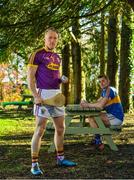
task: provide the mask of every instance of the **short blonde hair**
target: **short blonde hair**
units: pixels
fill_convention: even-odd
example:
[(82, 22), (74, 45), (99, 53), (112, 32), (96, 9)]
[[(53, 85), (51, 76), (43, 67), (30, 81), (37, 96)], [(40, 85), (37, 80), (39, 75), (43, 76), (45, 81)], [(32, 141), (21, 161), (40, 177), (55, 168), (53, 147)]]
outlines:
[(53, 27), (50, 27), (45, 30), (45, 35), (50, 31), (56, 32), (58, 35), (59, 38), (59, 34), (58, 30)]

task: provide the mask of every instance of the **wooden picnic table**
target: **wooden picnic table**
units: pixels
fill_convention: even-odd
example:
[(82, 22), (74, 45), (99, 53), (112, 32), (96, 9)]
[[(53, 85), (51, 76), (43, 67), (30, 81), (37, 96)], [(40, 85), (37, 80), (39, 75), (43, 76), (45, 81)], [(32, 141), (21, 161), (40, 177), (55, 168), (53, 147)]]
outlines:
[(22, 104), (20, 103), (18, 107), (18, 110), (21, 110), (23, 105), (27, 103), (28, 102), (27, 106), (29, 107), (33, 107), (33, 96), (28, 94), (22, 94), (22, 100), (20, 101), (24, 102)]
[(29, 99), (32, 101), (33, 101), (33, 96), (29, 94), (22, 94), (22, 101), (26, 101), (24, 100)]
[[(112, 132), (110, 127), (106, 127), (100, 117), (101, 116), (99, 116), (102, 110), (103, 109), (89, 108), (81, 108), (79, 104), (74, 104), (72, 105), (67, 105), (66, 107), (66, 111), (65, 122), (66, 126), (65, 135), (68, 134), (75, 134), (73, 135), (80, 134), (98, 134), (102, 135), (106, 142), (112, 150), (117, 151), (118, 151), (118, 148), (114, 142), (113, 143), (112, 136), (113, 132)], [(98, 126), (98, 128), (86, 127), (85, 126), (85, 117), (90, 117), (94, 117), (94, 118)], [(75, 117), (78, 116), (78, 122), (74, 127), (72, 126), (73, 124), (72, 122), (74, 118)], [(48, 151), (50, 152), (54, 151), (55, 147), (54, 146), (54, 142), (50, 147)], [(120, 127), (118, 125), (117, 127), (113, 126), (112, 125), (112, 129), (120, 129)]]
[(4, 108), (7, 106), (12, 106), (10, 105), (17, 106), (18, 106), (17, 110), (21, 110), (22, 108), (22, 106), (33, 107), (33, 96), (31, 95), (23, 94), (22, 96), (22, 100), (20, 101), (4, 102), (1, 103), (1, 104), (3, 107)]

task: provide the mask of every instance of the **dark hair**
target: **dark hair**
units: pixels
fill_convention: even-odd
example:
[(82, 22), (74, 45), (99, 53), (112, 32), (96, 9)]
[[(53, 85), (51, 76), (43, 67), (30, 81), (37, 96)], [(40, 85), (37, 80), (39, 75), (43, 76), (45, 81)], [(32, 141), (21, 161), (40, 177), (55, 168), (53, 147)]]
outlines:
[(45, 32), (45, 36), (47, 32), (52, 31), (57, 33), (59, 37), (59, 33), (58, 30), (53, 27), (50, 27), (46, 29)]
[(100, 76), (99, 74), (98, 79), (102, 78), (106, 78), (104, 79), (109, 80), (109, 77), (107, 75), (103, 74), (101, 75)]

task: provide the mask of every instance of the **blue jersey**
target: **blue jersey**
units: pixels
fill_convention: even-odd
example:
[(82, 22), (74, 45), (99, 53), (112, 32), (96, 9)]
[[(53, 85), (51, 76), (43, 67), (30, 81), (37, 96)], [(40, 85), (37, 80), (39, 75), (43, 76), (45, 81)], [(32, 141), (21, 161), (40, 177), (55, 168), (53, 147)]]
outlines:
[(117, 93), (116, 89), (113, 87), (108, 87), (107, 89), (103, 89), (101, 95), (103, 97), (109, 98), (108, 99), (107, 105), (106, 103), (104, 110), (105, 108), (106, 112), (111, 114), (114, 115), (114, 116), (122, 121), (123, 121), (124, 116), (123, 109), (120, 99), (119, 95)]

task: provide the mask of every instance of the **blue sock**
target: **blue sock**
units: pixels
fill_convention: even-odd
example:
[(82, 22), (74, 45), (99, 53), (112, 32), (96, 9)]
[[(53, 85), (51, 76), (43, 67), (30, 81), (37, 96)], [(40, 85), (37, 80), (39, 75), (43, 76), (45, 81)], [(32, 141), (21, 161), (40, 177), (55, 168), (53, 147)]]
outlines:
[(102, 143), (101, 138), (102, 137), (98, 134), (96, 134), (95, 137), (95, 144), (101, 144)]
[(100, 139), (101, 135), (100, 137), (100, 134), (95, 134), (95, 139)]

